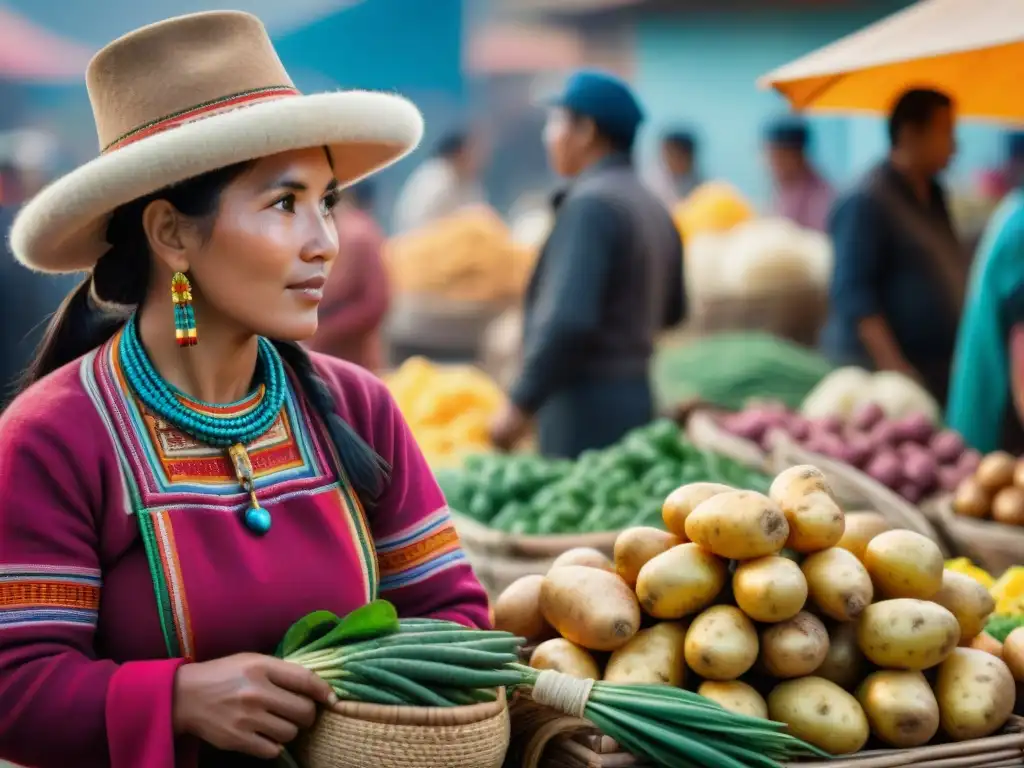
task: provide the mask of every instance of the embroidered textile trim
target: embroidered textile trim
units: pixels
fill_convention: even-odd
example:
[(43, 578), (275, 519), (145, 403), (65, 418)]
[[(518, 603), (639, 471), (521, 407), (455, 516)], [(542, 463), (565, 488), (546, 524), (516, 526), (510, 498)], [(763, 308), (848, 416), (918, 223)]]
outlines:
[(145, 124), (126, 133), (103, 148), (103, 154), (117, 150), (145, 138), (225, 111), (229, 111), (267, 100), (300, 95), (298, 90), (289, 86), (271, 86), (251, 90), (209, 101), (180, 111)]
[(443, 507), (432, 514), (401, 531), (375, 541), (381, 576), (380, 589), (382, 593), (424, 581), (442, 571), (466, 562), (448, 507)]
[(101, 586), (101, 575), (98, 570), (68, 566), (53, 566), (33, 564), (0, 565), (0, 630), (44, 624), (81, 626), (91, 628), (97, 625)]

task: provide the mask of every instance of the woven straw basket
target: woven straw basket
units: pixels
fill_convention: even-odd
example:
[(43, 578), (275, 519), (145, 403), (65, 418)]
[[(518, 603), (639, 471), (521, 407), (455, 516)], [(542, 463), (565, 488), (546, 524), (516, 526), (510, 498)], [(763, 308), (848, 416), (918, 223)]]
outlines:
[(925, 508), (926, 513), (951, 543), (952, 554), (968, 557), (994, 575), (999, 575), (1012, 566), (1024, 564), (1024, 527), (1008, 525), (990, 520), (970, 518), (956, 514), (952, 505), (952, 496), (946, 495), (930, 502)]
[(376, 705), (352, 702), (341, 702), (321, 716), (313, 729), (300, 740), (296, 752), (302, 768), (500, 768), (508, 750), (510, 735), (510, 719), (505, 693), (501, 690), (496, 701), (461, 707), (445, 708)]
[[(625, 751), (587, 720), (567, 716), (537, 704), (528, 697), (519, 697), (513, 705), (513, 746), (506, 768), (652, 768), (652, 764)], [(869, 749), (855, 755), (826, 761), (787, 763), (784, 768), (1024, 768), (1024, 720), (1012, 716), (1000, 733), (987, 738), (957, 743), (942, 743), (918, 748), (898, 750)]]

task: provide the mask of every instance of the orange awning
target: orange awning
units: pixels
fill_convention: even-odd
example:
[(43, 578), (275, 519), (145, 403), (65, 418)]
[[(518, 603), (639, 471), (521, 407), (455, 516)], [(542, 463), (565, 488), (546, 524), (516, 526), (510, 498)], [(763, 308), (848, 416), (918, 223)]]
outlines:
[(58, 82), (83, 80), (86, 66), (92, 53), (88, 48), (61, 38), (39, 27), (11, 10), (0, 7), (0, 79), (42, 82)]
[(956, 101), (959, 116), (1014, 122), (1024, 121), (1024, 0), (923, 0), (921, 2), (779, 68), (759, 80), (761, 86), (774, 88), (788, 99), (795, 109), (819, 112), (888, 112), (896, 99), (906, 88), (929, 87), (944, 91)]

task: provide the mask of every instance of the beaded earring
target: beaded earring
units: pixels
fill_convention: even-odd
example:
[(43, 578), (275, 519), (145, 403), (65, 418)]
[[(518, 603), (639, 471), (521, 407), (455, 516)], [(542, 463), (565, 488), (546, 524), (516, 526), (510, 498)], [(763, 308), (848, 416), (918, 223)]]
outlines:
[(176, 340), (179, 346), (184, 347), (196, 346), (198, 339), (195, 317), (192, 302), (191, 286), (186, 274), (177, 271), (172, 278), (171, 287), (172, 299), (174, 306), (174, 316)]

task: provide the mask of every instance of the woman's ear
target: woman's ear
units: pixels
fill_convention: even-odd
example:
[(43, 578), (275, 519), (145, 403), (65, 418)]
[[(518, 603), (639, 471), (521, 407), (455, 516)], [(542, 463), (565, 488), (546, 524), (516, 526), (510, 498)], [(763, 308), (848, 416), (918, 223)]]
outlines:
[(142, 222), (151, 252), (155, 258), (162, 262), (173, 272), (187, 272), (191, 259), (201, 244), (198, 234), (183, 215), (168, 200), (155, 200), (145, 207), (142, 217)]

